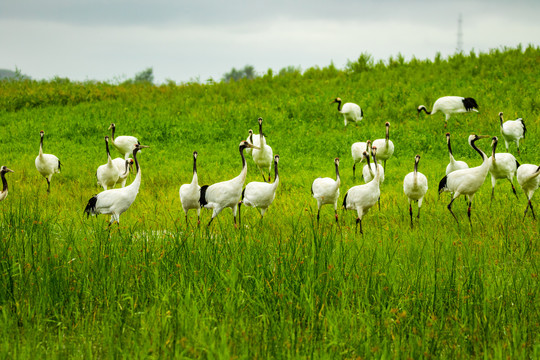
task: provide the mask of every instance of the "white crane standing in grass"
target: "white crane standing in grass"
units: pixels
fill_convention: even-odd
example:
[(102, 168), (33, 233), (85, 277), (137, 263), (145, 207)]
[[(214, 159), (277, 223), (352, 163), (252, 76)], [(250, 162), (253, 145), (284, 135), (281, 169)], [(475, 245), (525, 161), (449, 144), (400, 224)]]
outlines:
[(446, 168), (446, 175), (447, 175), (453, 171), (470, 168), (466, 162), (462, 161), (458, 161), (454, 158), (451, 146), (450, 133), (446, 132), (446, 137), (449, 155), (450, 161)]
[(317, 200), (317, 205), (318, 209), (317, 214), (317, 222), (319, 225), (320, 210), (323, 205), (328, 204), (333, 204), (334, 207), (336, 223), (338, 222), (337, 204), (339, 196), (340, 179), (339, 170), (339, 158), (335, 158), (334, 160), (336, 176), (336, 180), (328, 177), (322, 178), (317, 178), (313, 181), (311, 189), (311, 193), (313, 197)]
[(525, 218), (528, 208), (530, 207), (534, 220), (535, 218), (534, 210), (531, 201), (535, 191), (537, 190), (540, 184), (540, 166), (535, 165), (531, 164), (521, 164), (517, 170), (517, 180), (519, 184), (527, 196), (528, 202), (527, 206), (525, 210), (524, 217)]
[(468, 139), (470, 146), (479, 153), (483, 160), (483, 163), (479, 166), (466, 169), (457, 170), (443, 177), (439, 184), (439, 194), (445, 191), (453, 193), (452, 199), (447, 208), (453, 216), (458, 224), (460, 223), (451, 208), (453, 201), (461, 195), (466, 195), (468, 198), (468, 216), (471, 227), (472, 227), (471, 217), (470, 219), (472, 202), (475, 194), (484, 182), (490, 167), (491, 162), (488, 159), (487, 155), (475, 145), (476, 141), (483, 138), (488, 138), (489, 136), (470, 135)]
[(115, 165), (118, 170), (119, 174), (119, 177), (117, 183), (121, 183), (121, 187), (125, 187), (125, 184), (131, 168), (134, 163), (133, 159), (131, 158), (126, 159), (118, 157), (112, 160), (113, 164)]
[(40, 144), (39, 153), (35, 160), (35, 164), (36, 168), (41, 175), (46, 178), (47, 182), (47, 193), (51, 192), (50, 191), (50, 184), (52, 177), (54, 173), (60, 173), (61, 167), (61, 163), (59, 159), (55, 155), (43, 153), (43, 146), (44, 132), (43, 130), (39, 132), (41, 137)]
[(386, 130), (385, 131), (385, 139), (378, 139), (374, 140), (372, 145), (378, 149), (377, 154), (379, 161), (384, 161), (384, 171), (386, 168), (386, 161), (393, 155), (394, 151), (394, 146), (393, 142), (389, 138), (389, 133), (390, 123), (386, 121), (385, 126)]
[(420, 159), (420, 155), (416, 155), (414, 167), (414, 171), (407, 174), (404, 179), (403, 185), (404, 193), (408, 198), (409, 206), (409, 210), (411, 225), (411, 229), (413, 226), (413, 217), (412, 202), (417, 200), (418, 206), (418, 213), (417, 218), (420, 219), (420, 211), (422, 204), (423, 198), (426, 193), (428, 189), (428, 181), (425, 175), (419, 172), (418, 171), (418, 166)]
[(337, 97), (331, 104), (338, 103), (338, 107), (337, 109), (339, 113), (343, 114), (345, 127), (349, 121), (358, 122), (363, 119), (363, 112), (359, 105), (352, 103), (345, 103), (342, 107), (342, 102), (341, 98)]
[(517, 196), (515, 188), (513, 184), (513, 179), (519, 166), (520, 166), (517, 160), (512, 154), (508, 153), (500, 153), (496, 154), (496, 149), (498, 142), (498, 138), (493, 136), (492, 141), (492, 155), (489, 159), (491, 164), (489, 170), (491, 177), (492, 189), (491, 200), (494, 196), (495, 187), (497, 179), (508, 179), (511, 185), (513, 193)]
[[(380, 195), (379, 178), (380, 174), (378, 170), (379, 169), (376, 165), (376, 175), (369, 183), (355, 186), (349, 189), (345, 195), (343, 202), (343, 207), (347, 210), (357, 210), (356, 229), (356, 233), (358, 229), (358, 224), (360, 224), (360, 233), (363, 234), (362, 223), (363, 215), (367, 214), (372, 207), (378, 202)], [(377, 148), (373, 146), (372, 150), (372, 154), (374, 162), (377, 166), (376, 154)], [(364, 155), (367, 159), (368, 155), (365, 152)]]
[(179, 193), (181, 204), (185, 214), (186, 225), (188, 221), (188, 211), (191, 209), (195, 209), (197, 212), (197, 224), (200, 225), (200, 209), (201, 207), (199, 202), (200, 196), (200, 188), (201, 188), (198, 184), (198, 179), (196, 163), (198, 154), (195, 150), (193, 153), (193, 173), (192, 180), (190, 184), (184, 184), (180, 186)]
[(109, 226), (115, 222), (119, 223), (120, 215), (128, 209), (136, 199), (141, 182), (141, 170), (137, 158), (137, 153), (140, 149), (149, 147), (144, 145), (134, 144), (133, 157), (135, 163), (137, 174), (134, 181), (129, 185), (122, 188), (105, 190), (94, 196), (90, 199), (84, 211), (88, 216), (93, 215), (102, 214), (111, 215)]
[(525, 137), (526, 131), (527, 130), (524, 122), (522, 118), (518, 118), (517, 120), (512, 120), (504, 121), (503, 116), (503, 112), (500, 112), (499, 115), (500, 121), (500, 125), (501, 133), (504, 139), (506, 147), (506, 151), (509, 152), (509, 142), (514, 142), (516, 143), (518, 155), (520, 155), (519, 144), (520, 139)]
[(252, 151), (252, 157), (256, 165), (260, 171), (264, 181), (267, 181), (265, 178), (264, 173), (266, 170), (268, 172), (268, 182), (271, 181), (271, 168), (273, 160), (273, 152), (271, 147), (266, 144), (266, 140), (263, 134), (262, 125), (263, 119), (258, 117), (259, 129), (259, 145), (253, 145), (255, 146)]
[(240, 213), (241, 205), (243, 204), (247, 206), (258, 208), (260, 210), (261, 218), (262, 219), (269, 206), (272, 204), (275, 198), (276, 190), (279, 184), (279, 176), (278, 169), (279, 155), (274, 156), (274, 183), (258, 182), (251, 182), (247, 184), (242, 193), (241, 200), (238, 207), (239, 221), (240, 219)]
[(462, 97), (458, 96), (445, 96), (436, 100), (430, 113), (423, 104), (417, 107), (418, 114), (423, 110), (426, 114), (431, 115), (436, 113), (440, 111), (445, 115), (445, 129), (447, 126), (447, 122), (450, 118), (452, 114), (471, 112), (472, 111), (478, 112), (478, 105), (475, 99), (469, 97), (467, 98)]
[(105, 191), (109, 188), (113, 188), (118, 181), (119, 177), (119, 173), (118, 169), (113, 162), (110, 155), (109, 148), (109, 137), (105, 135), (105, 141), (107, 157), (107, 163), (99, 166), (96, 171), (97, 184), (102, 186)]
[(361, 163), (364, 159), (363, 154), (368, 149), (368, 145), (367, 142), (354, 142), (351, 147), (351, 151), (353, 162), (353, 178), (355, 178), (355, 171), (356, 165), (357, 163)]
[(112, 131), (111, 137), (111, 141), (113, 145), (124, 157), (126, 159), (131, 155), (133, 148), (135, 144), (140, 144), (139, 140), (135, 137), (131, 136), (119, 136), (115, 138), (115, 124), (111, 123), (108, 129)]
[(0, 169), (0, 175), (2, 182), (2, 189), (0, 192), (0, 201), (2, 201), (7, 197), (8, 193), (8, 185), (7, 181), (5, 177), (5, 174), (9, 172), (15, 172), (5, 166), (2, 166)]
[(233, 213), (234, 221), (234, 226), (237, 227), (236, 220), (236, 215), (239, 201), (241, 197), (243, 187), (247, 174), (247, 166), (244, 155), (244, 149), (249, 148), (260, 149), (244, 140), (239, 145), (239, 149), (242, 160), (242, 169), (239, 175), (231, 180), (220, 182), (215, 184), (202, 186), (200, 190), (200, 197), (199, 201), (201, 206), (213, 210), (212, 217), (207, 226), (210, 226), (214, 218), (225, 208), (231, 208)]

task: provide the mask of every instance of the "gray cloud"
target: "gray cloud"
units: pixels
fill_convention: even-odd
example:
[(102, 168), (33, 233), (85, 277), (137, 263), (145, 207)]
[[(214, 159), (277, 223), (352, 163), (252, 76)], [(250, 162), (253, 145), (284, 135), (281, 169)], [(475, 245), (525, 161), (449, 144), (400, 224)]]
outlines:
[(349, 59), (356, 59), (361, 52), (368, 52), (376, 58), (385, 60), (400, 53), (406, 57), (431, 58), (439, 51), (445, 56), (455, 52), (457, 33), (457, 18), (461, 12), (463, 16), (464, 50), (483, 51), (503, 45), (539, 44), (540, 28), (537, 19), (540, 14), (540, 1), (521, 0), (510, 3), (501, 0), (472, 2), (420, 1), (405, 2), (396, 0), (364, 1), (347, 0), (334, 3), (320, 0), (306, 1), (253, 1), (246, 5), (237, 0), (222, 2), (206, 0), (195, 2), (163, 0), (151, 1), (97, 1), (51, 0), (46, 2), (34, 0), (9, 0), (0, 11), (0, 33), (9, 35), (3, 37), (0, 68), (19, 68), (34, 78), (50, 78), (57, 75), (77, 80), (111, 80), (118, 77), (129, 77), (149, 66), (153, 67), (157, 80), (185, 81), (198, 77), (203, 81), (210, 77), (217, 79), (232, 68), (252, 64), (259, 72), (294, 65), (304, 69), (314, 66), (326, 66), (332, 62), (342, 68)]

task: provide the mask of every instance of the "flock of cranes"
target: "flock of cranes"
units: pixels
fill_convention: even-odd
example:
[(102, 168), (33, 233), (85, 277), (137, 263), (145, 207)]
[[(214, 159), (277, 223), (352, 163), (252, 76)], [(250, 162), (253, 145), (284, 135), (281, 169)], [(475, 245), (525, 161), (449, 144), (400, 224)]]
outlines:
[[(250, 129), (246, 140), (241, 141), (238, 148), (242, 163), (240, 174), (232, 179), (201, 187), (198, 183), (197, 168), (197, 152), (193, 152), (193, 175), (191, 183), (180, 185), (179, 195), (187, 224), (189, 210), (197, 210), (197, 223), (200, 224), (200, 211), (202, 207), (212, 209), (212, 214), (208, 227), (223, 209), (228, 208), (232, 210), (235, 228), (237, 224), (237, 211), (240, 218), (241, 205), (258, 208), (262, 218), (274, 200), (279, 183), (278, 163), (279, 155), (273, 155), (273, 150), (267, 143), (263, 131), (263, 118), (258, 118), (259, 134)], [(455, 160), (451, 146), (450, 133), (445, 133), (450, 161), (446, 168), (446, 174), (439, 183), (439, 194), (448, 191), (453, 195), (447, 208), (458, 223), (458, 219), (452, 210), (452, 204), (461, 194), (468, 197), (468, 218), (471, 225), (471, 208), (474, 196), (490, 172), (493, 198), (497, 179), (506, 179), (511, 183), (513, 193), (517, 195), (513, 182), (514, 175), (526, 194), (528, 201), (524, 216), (530, 207), (533, 219), (535, 216), (531, 198), (540, 184), (540, 166), (529, 164), (520, 165), (514, 156), (508, 152), (508, 144), (515, 141), (519, 155), (519, 140), (525, 136), (526, 128), (522, 119), (504, 121), (502, 111), (499, 115), (501, 133), (505, 142), (507, 153), (496, 153), (498, 138), (492, 137), (490, 158), (475, 144), (479, 140), (490, 136), (470, 135), (468, 139), (469, 145), (482, 157), (482, 165), (471, 168), (463, 161)], [(109, 128), (112, 137), (105, 136), (107, 162), (96, 169), (97, 182), (104, 190), (90, 199), (84, 211), (87, 215), (105, 214), (111, 216), (109, 225), (120, 221), (120, 217), (135, 201), (141, 182), (141, 168), (136, 155), (147, 145), (141, 145), (137, 138), (130, 136), (115, 136), (115, 124), (111, 123)], [(390, 122), (385, 122), (385, 138), (354, 143), (351, 147), (353, 163), (353, 178), (356, 174), (356, 165), (366, 160), (362, 173), (365, 183), (351, 187), (345, 194), (342, 205), (345, 210), (357, 211), (356, 227), (362, 234), (362, 218), (379, 200), (387, 161), (394, 154), (394, 145), (390, 138)], [(336, 222), (338, 222), (338, 205), (341, 182), (339, 171), (340, 158), (334, 158), (336, 178), (317, 178), (312, 182), (311, 193), (317, 202), (317, 223), (319, 223), (321, 206), (328, 204), (333, 204)], [(418, 202), (418, 219), (423, 199), (428, 189), (428, 180), (418, 169), (420, 155), (415, 155), (414, 170), (404, 177), (403, 190), (408, 199), (411, 228), (413, 224), (412, 202)], [(475, 99), (452, 96), (445, 96), (436, 101), (431, 112), (421, 105), (417, 108), (418, 113), (433, 114), (440, 111), (445, 114), (445, 125), (452, 114), (479, 111)], [(36, 169), (47, 180), (47, 192), (50, 192), (52, 175), (61, 171), (61, 163), (57, 156), (43, 153), (44, 131), (40, 131), (39, 153), (35, 160)], [(338, 110), (344, 117), (345, 127), (349, 121), (357, 122), (363, 119), (363, 112), (358, 105), (351, 103), (342, 104), (342, 100), (338, 97), (332, 103), (338, 103)], [(244, 153), (250, 155), (262, 175), (263, 182), (250, 182), (244, 187), (247, 175), (247, 165)], [(0, 171), (3, 187), (0, 193), (0, 202), (7, 197), (8, 187), (5, 174), (14, 171), (2, 165)], [(125, 185), (133, 163), (136, 169), (136, 177), (130, 185)], [(112, 160), (109, 148), (109, 142), (122, 156)], [(274, 164), (274, 179), (271, 183), (271, 171)], [(115, 188), (118, 183), (121, 187)]]

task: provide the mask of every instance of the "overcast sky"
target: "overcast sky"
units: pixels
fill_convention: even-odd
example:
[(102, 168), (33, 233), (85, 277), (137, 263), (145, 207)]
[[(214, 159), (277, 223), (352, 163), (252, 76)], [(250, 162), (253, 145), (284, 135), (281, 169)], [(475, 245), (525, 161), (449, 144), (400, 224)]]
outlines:
[(458, 15), (462, 15), (463, 51), (483, 52), (502, 46), (540, 45), (540, 0), (483, 0), (479, 1), (399, 0), (287, 0), (265, 1), (207, 0), (3, 0), (0, 5), (0, 68), (13, 70), (17, 68), (34, 79), (48, 79), (58, 76), (78, 80), (122, 81), (149, 67), (153, 67), (156, 83), (172, 80), (179, 83), (198, 79), (204, 83), (210, 77), (218, 80), (233, 67), (242, 68), (247, 64), (253, 65), (257, 73), (265, 73), (270, 67), (275, 71), (291, 65), (305, 69), (314, 66), (324, 67), (333, 62), (336, 67), (344, 68), (348, 60), (356, 60), (361, 53), (367, 52), (377, 60), (385, 60), (400, 53), (408, 60), (413, 56), (420, 59), (433, 58), (438, 51), (445, 57), (457, 51)]

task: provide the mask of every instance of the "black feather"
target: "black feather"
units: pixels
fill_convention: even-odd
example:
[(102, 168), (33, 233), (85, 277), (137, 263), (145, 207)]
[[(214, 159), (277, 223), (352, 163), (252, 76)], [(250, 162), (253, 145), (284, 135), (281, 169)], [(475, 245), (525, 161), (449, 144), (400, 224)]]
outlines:
[(61, 163), (59, 159), (58, 164), (59, 171), (61, 171)]
[(86, 213), (88, 218), (91, 214), (96, 214), (96, 211), (97, 195), (94, 195), (88, 202), (88, 203), (84, 211)]
[(314, 195), (313, 189), (313, 185), (312, 184), (311, 191), (311, 195)]
[(516, 158), (516, 165), (518, 169), (520, 165), (520, 164), (517, 160)]
[(348, 191), (345, 195), (343, 202), (343, 208), (347, 209), (346, 202), (348, 194)]
[(361, 117), (365, 116), (364, 115), (364, 113), (362, 109), (360, 109), (361, 111)]
[(527, 131), (526, 126), (523, 119), (522, 118), (518, 119), (520, 120), (523, 128), (523, 137), (525, 137), (526, 131)]
[(205, 185), (201, 187), (200, 191), (200, 195), (199, 202), (201, 206), (202, 207), (203, 207), (207, 204), (206, 195), (207, 187), (208, 189), (209, 185)]
[(478, 111), (478, 105), (475, 99), (471, 98), (464, 98), (463, 100), (463, 104), (466, 110), (466, 111), (470, 111), (473, 109), (477, 109)]
[(444, 176), (439, 183), (439, 188), (438, 193), (441, 194), (447, 187), (447, 176)]

